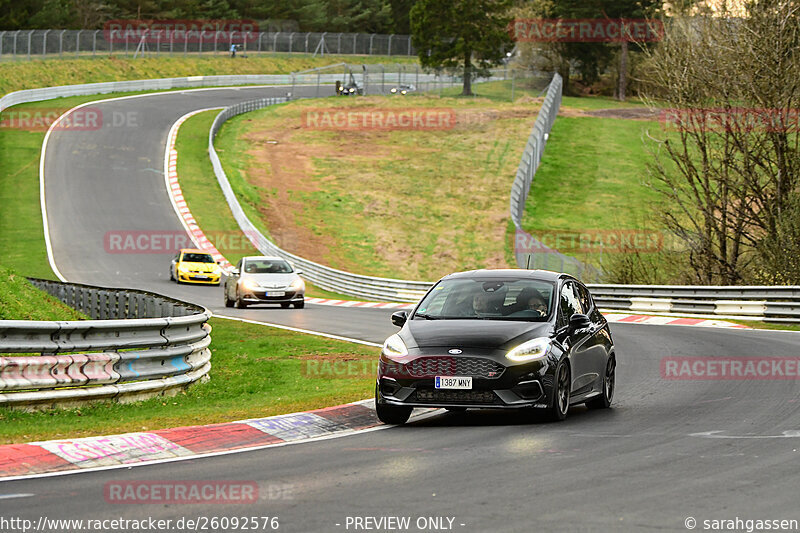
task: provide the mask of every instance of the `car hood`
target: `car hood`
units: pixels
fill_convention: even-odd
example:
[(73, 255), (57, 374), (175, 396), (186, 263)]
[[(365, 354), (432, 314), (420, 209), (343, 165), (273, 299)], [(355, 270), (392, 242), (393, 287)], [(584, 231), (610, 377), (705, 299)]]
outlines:
[(185, 261), (180, 263), (180, 266), (187, 268), (190, 270), (208, 273), (216, 272), (220, 270), (220, 266), (215, 263), (186, 262)]
[(242, 279), (251, 280), (256, 282), (263, 287), (270, 288), (282, 288), (288, 286), (298, 277), (296, 273), (244, 273), (241, 275)]
[(501, 320), (409, 320), (401, 333), (404, 341), (409, 348), (427, 348), (432, 347), (506, 349), (526, 340), (542, 336), (548, 336), (551, 324), (544, 322), (532, 322)]

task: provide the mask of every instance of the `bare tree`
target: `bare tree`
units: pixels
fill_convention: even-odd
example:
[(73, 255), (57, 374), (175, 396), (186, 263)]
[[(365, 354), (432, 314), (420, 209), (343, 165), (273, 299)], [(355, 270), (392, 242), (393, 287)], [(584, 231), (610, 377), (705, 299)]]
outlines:
[(797, 221), (800, 190), (800, 159), (797, 109), (800, 96), (800, 0), (761, 0), (745, 4), (745, 17), (734, 18), (722, 12), (675, 19), (667, 26), (664, 41), (654, 50), (644, 50), (648, 57), (646, 76), (641, 81), (649, 97), (667, 104), (661, 115), (664, 128), (651, 145), (655, 155), (652, 166), (653, 184), (665, 198), (659, 210), (667, 227), (688, 244), (691, 264), (698, 282), (731, 284), (758, 281), (800, 281), (800, 270), (787, 274), (787, 262), (780, 260), (776, 251), (800, 225)]

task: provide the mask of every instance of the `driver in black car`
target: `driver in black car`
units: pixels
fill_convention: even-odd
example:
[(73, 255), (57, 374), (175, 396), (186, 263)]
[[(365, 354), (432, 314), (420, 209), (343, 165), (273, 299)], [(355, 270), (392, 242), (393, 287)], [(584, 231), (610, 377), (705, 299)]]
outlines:
[(524, 288), (517, 296), (513, 304), (503, 307), (502, 314), (508, 315), (520, 312), (532, 312), (541, 317), (547, 315), (547, 303), (539, 292), (532, 288)]

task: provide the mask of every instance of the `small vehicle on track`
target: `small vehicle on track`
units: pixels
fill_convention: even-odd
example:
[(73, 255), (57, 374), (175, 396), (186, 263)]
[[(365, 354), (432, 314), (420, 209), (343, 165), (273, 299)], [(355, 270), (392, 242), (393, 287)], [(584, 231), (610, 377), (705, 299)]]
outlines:
[(413, 85), (409, 84), (400, 84), (389, 89), (391, 94), (396, 94), (405, 95), (410, 92), (415, 92), (417, 88)]
[(544, 410), (552, 420), (564, 420), (571, 405), (582, 403), (593, 409), (608, 408), (613, 400), (616, 364), (615, 349), (607, 321), (597, 308), (586, 286), (570, 275), (540, 270), (478, 270), (447, 275), (433, 286), (411, 312), (401, 311), (392, 314), (392, 322), (403, 329), (385, 340), (380, 357), (375, 394), (377, 417), (386, 424), (404, 424), (415, 407), (433, 407), (456, 411), (472, 408), (506, 409), (511, 408), (536, 408)]
[(305, 283), (300, 276), (301, 272), (295, 270), (289, 262), (277, 256), (248, 256), (241, 259), (231, 271), (225, 281), (224, 288), (224, 302), (226, 307), (233, 307), (244, 308), (252, 304), (280, 304), (282, 308), (287, 308), (291, 305), (298, 309), (303, 309), (304, 303)]
[(169, 269), (170, 280), (180, 283), (189, 283), (219, 285), (222, 274), (222, 269), (216, 262), (211, 254), (201, 249), (190, 249), (186, 248), (179, 251), (171, 261)]

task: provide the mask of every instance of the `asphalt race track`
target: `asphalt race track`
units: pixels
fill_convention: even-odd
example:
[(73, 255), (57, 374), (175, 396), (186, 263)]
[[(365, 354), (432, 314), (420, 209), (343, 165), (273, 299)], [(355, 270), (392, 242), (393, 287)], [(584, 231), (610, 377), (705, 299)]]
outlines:
[[(1, 483), (0, 496), (18, 495), (0, 505), (23, 518), (171, 518), (210, 516), (278, 516), (281, 531), (366, 531), (347, 524), (348, 517), (411, 517), (411, 531), (448, 530), (416, 527), (418, 517), (452, 517), (452, 531), (530, 531), (687, 530), (687, 518), (697, 519), (696, 530), (704, 530), (704, 520), (800, 520), (800, 387), (796, 380), (667, 381), (660, 376), (663, 356), (800, 356), (800, 333), (614, 324), (612, 330), (617, 346), (618, 370), (614, 409), (594, 412), (576, 406), (564, 423), (547, 423), (525, 414), (488, 411), (438, 415), (406, 426), (366, 432), (341, 438), (179, 462)], [(103, 234), (109, 230), (181, 230), (164, 188), (162, 169), (166, 135), (173, 122), (190, 110), (230, 104), (240, 100), (281, 94), (285, 89), (260, 88), (176, 93), (97, 104), (107, 114), (116, 111), (140, 113), (140, 129), (56, 132), (50, 137), (45, 164), (46, 196), (54, 257), (60, 272), (70, 281), (102, 285), (143, 288), (204, 304), (216, 312), (378, 342), (396, 329), (389, 322), (389, 311), (308, 305), (303, 311), (262, 308), (235, 310), (222, 308), (220, 288), (177, 286), (167, 280), (168, 255), (110, 254), (103, 249)], [(262, 487), (289, 487), (250, 505), (112, 505), (104, 501), (103, 485), (110, 480), (210, 480), (255, 480)]]

